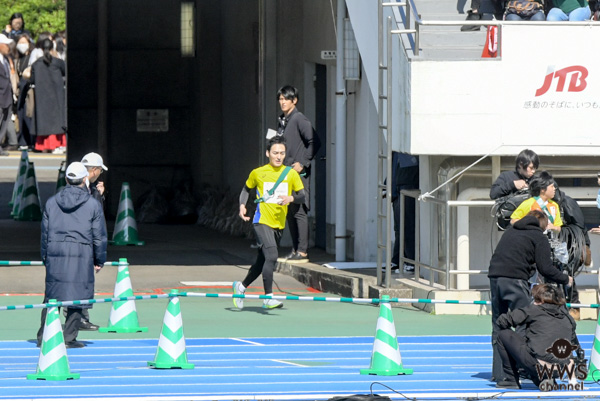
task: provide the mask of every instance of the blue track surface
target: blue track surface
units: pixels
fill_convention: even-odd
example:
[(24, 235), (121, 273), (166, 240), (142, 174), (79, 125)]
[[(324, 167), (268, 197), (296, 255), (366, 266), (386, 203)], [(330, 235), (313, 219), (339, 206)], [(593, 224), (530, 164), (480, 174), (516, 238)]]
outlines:
[[(404, 367), (414, 369), (414, 375), (389, 377), (359, 375), (360, 369), (369, 367), (373, 343), (373, 337), (273, 338), (254, 338), (186, 339), (188, 359), (196, 368), (189, 370), (160, 370), (148, 368), (146, 362), (154, 360), (158, 340), (103, 340), (88, 342), (86, 349), (67, 349), (71, 372), (81, 374), (80, 380), (60, 381), (38, 381), (26, 380), (26, 374), (35, 373), (40, 351), (33, 343), (22, 341), (0, 341), (0, 400), (12, 399), (127, 398), (151, 397), (151, 399), (222, 400), (326, 399), (345, 394), (368, 394), (373, 382), (379, 382), (412, 399), (479, 399), (497, 396), (513, 399), (543, 398), (572, 399), (579, 398), (600, 399), (600, 384), (586, 383), (584, 392), (562, 392), (540, 393), (531, 382), (525, 382), (522, 390), (500, 392), (489, 380), (492, 354), (489, 336), (416, 336), (398, 338)], [(375, 383), (372, 391), (397, 399), (405, 398)], [(580, 340), (588, 355), (592, 345), (593, 335), (581, 335)]]

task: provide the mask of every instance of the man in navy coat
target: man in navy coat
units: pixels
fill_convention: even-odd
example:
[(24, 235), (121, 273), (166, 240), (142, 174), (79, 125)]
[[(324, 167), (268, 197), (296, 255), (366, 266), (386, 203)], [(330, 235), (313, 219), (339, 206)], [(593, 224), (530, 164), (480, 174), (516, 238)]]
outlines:
[[(66, 171), (67, 186), (47, 201), (43, 214), (41, 232), (41, 257), (46, 269), (44, 304), (51, 299), (66, 301), (93, 299), (94, 293), (95, 273), (99, 272), (106, 260), (107, 240), (107, 231), (102, 207), (99, 201), (92, 197), (87, 189), (85, 181), (88, 175), (87, 169), (81, 162), (74, 162), (69, 165)], [(76, 340), (82, 317), (82, 308), (89, 308), (89, 305), (68, 306), (64, 331), (64, 340), (67, 348), (82, 348), (84, 344)], [(42, 309), (41, 326), (37, 336), (39, 346), (42, 340), (47, 310)]]

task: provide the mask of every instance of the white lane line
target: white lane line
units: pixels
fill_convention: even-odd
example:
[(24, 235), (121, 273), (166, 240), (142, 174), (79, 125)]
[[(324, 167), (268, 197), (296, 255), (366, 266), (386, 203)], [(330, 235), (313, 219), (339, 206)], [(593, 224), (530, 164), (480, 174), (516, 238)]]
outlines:
[[(265, 346), (265, 344), (260, 343), (251, 341), (238, 338), (229, 338), (234, 341), (238, 341), (247, 344), (262, 346)], [(234, 345), (229, 345), (232, 346), (241, 346), (238, 344)]]

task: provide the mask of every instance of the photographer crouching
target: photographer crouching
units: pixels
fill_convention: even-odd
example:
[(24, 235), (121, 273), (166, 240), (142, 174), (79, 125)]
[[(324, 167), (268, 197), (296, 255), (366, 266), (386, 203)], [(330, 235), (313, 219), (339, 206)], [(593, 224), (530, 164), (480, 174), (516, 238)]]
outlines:
[[(582, 350), (576, 335), (576, 323), (565, 307), (566, 302), (560, 289), (551, 284), (539, 284), (533, 287), (532, 293), (534, 301), (532, 305), (509, 312), (498, 317), (496, 323), (501, 330), (498, 334), (498, 351), (502, 359), (503, 377), (496, 386), (502, 388), (521, 388), (519, 380), (519, 368), (524, 369), (533, 382), (542, 391), (549, 391), (554, 386), (553, 374), (554, 370), (539, 368), (543, 366), (572, 365), (571, 355), (573, 350), (577, 350), (578, 358), (583, 359)], [(513, 331), (510, 327), (525, 327), (525, 337)], [(554, 350), (554, 344), (561, 341), (568, 345), (562, 349)]]

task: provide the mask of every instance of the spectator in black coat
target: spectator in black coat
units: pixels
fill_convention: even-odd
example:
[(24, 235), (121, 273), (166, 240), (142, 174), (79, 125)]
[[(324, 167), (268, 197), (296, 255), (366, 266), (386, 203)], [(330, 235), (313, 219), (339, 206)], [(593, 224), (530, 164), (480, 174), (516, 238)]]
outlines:
[[(46, 269), (44, 304), (53, 299), (64, 301), (92, 299), (94, 295), (95, 272), (99, 272), (106, 261), (107, 233), (104, 217), (100, 203), (91, 197), (84, 181), (88, 174), (86, 167), (80, 162), (70, 163), (66, 171), (67, 186), (47, 201), (43, 214), (41, 230), (41, 257)], [(64, 340), (67, 348), (82, 348), (84, 344), (76, 340), (82, 317), (82, 308), (88, 308), (92, 305), (67, 306), (67, 316), (64, 328)], [(47, 310), (42, 309), (41, 326), (37, 334), (38, 346), (41, 345)]]

